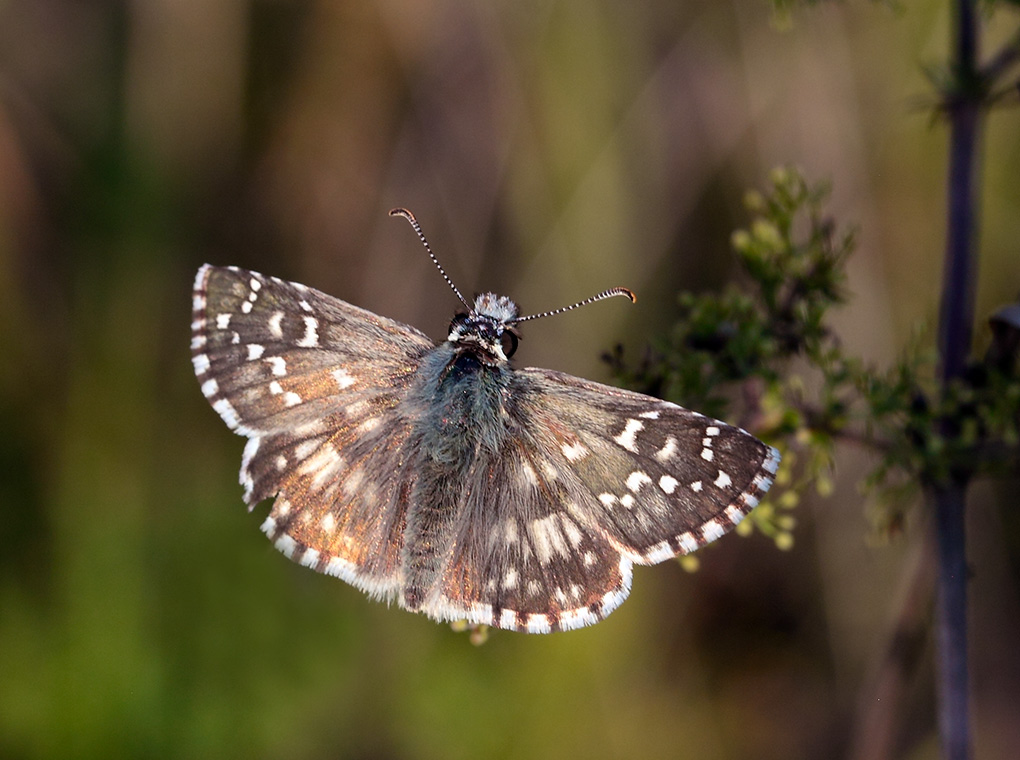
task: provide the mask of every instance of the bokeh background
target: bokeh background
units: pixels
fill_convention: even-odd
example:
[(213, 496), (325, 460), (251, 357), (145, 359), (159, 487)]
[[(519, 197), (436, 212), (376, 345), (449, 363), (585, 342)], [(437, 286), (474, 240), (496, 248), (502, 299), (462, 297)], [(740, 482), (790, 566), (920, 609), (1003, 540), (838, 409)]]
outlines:
[[(746, 220), (741, 198), (787, 162), (833, 184), (832, 211), (859, 231), (860, 247), (850, 265), (851, 303), (835, 317), (846, 345), (878, 364), (889, 360), (917, 326), (936, 317), (944, 223), (945, 128), (935, 120), (922, 66), (943, 59), (949, 34), (945, 2), (824, 3), (781, 29), (765, 0), (615, 2), (611, 0), (378, 0), (374, 2), (274, 0), (0, 1), (0, 757), (553, 758), (557, 757), (804, 758), (936, 756), (931, 638), (922, 634), (908, 668), (890, 673), (882, 664), (902, 609), (925, 626), (923, 514), (914, 511), (902, 536), (877, 541), (855, 485), (868, 459), (855, 449), (839, 450), (835, 496), (804, 499), (793, 549), (783, 553), (762, 536), (729, 536), (701, 554), (701, 571), (689, 575), (674, 563), (637, 571), (631, 599), (592, 629), (546, 637), (494, 633), (483, 647), (427, 619), (370, 602), (354, 589), (285, 561), (257, 530), (266, 506), (248, 515), (236, 479), (242, 447), (202, 399), (189, 362), (190, 284), (200, 263), (236, 264), (301, 281), (441, 337), (457, 304), (404, 222), (385, 215), (393, 205), (412, 208), (460, 289), (509, 293), (529, 312), (553, 308), (621, 284), (639, 293), (636, 307), (617, 300), (528, 325), (519, 361), (607, 380), (599, 354), (619, 342), (636, 352), (674, 320), (676, 292), (720, 287), (735, 274), (728, 235)], [(1020, 757), (1020, 552), (1015, 487), (978, 484), (971, 503), (973, 690), (977, 757)], [(994, 113), (984, 143), (979, 316), (1014, 298), (1020, 290), (1020, 117), (1016, 108)], [(1003, 39), (1017, 19), (1001, 14), (991, 21), (990, 39)]]

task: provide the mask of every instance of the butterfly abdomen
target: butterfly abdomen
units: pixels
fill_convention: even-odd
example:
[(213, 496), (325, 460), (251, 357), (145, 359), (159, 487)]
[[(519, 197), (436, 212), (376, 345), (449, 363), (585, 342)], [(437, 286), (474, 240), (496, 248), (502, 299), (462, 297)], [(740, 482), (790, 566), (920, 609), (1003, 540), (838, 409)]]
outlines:
[(446, 567), (460, 538), (457, 532), (470, 523), (464, 520), (464, 507), (477, 479), (483, 477), (484, 463), (492, 460), (506, 444), (509, 433), (507, 415), (503, 409), (510, 381), (508, 372), (500, 367), (486, 366), (470, 353), (444, 343), (423, 361), (411, 403), (420, 410), (411, 435), (420, 453), (420, 467), (411, 490), (411, 505), (405, 530), (403, 559), (405, 576), (404, 605), (412, 610), (422, 606)]

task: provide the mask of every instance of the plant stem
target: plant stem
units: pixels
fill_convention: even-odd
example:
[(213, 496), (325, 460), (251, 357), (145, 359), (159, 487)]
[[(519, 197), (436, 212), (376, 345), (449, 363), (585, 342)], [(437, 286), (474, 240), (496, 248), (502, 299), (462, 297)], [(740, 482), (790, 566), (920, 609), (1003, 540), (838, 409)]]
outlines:
[(982, 112), (980, 95), (972, 91), (970, 85), (976, 75), (976, 49), (973, 0), (957, 0), (959, 15), (957, 27), (959, 37), (954, 68), (959, 91), (950, 96), (949, 115), (951, 124), (948, 187), (948, 223), (940, 318), (939, 339), (942, 380), (947, 382), (961, 375), (970, 352), (973, 318), (976, 265), (973, 251), (976, 234), (977, 145)]
[[(939, 331), (940, 375), (943, 387), (962, 374), (971, 348), (976, 272), (975, 242), (976, 238), (977, 155), (983, 107), (981, 87), (977, 87), (978, 34), (974, 0), (954, 0), (954, 61), (956, 92), (949, 94), (950, 144), (948, 183), (948, 220)], [(931, 490), (938, 549), (938, 571), (937, 640), (938, 644), (939, 728), (944, 757), (948, 760), (966, 760), (970, 755), (967, 644), (967, 572), (965, 548), (965, 480), (935, 484)]]
[(943, 756), (948, 760), (966, 760), (970, 755), (970, 742), (968, 694), (967, 629), (967, 574), (964, 533), (965, 486), (937, 488), (932, 495), (935, 508), (938, 551), (938, 575), (937, 635), (939, 680), (939, 722)]

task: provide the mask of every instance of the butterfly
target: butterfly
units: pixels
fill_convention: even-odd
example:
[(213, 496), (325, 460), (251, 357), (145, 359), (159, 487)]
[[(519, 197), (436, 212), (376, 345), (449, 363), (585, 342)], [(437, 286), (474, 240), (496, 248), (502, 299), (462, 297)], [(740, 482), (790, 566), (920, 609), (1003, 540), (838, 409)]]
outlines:
[(202, 393), (231, 430), (247, 438), (239, 478), (249, 510), (267, 498), (276, 497), (261, 529), (284, 555), (303, 566), (340, 578), (373, 597), (432, 618), (534, 633), (575, 629), (599, 622), (623, 602), (630, 591), (633, 565), (652, 565), (695, 550), (727, 533), (756, 506), (773, 482), (780, 453), (743, 430), (665, 401), (546, 369), (513, 367), (520, 323), (614, 296), (634, 296), (622, 287), (555, 311), (523, 318), (511, 299), (486, 292), (469, 304), (442, 269), (410, 211), (393, 210), (411, 223), (444, 278), (467, 309), (453, 317), (446, 339), (437, 344), (415, 328), (375, 314), (311, 288), (235, 267), (201, 266), (194, 283), (191, 351)]

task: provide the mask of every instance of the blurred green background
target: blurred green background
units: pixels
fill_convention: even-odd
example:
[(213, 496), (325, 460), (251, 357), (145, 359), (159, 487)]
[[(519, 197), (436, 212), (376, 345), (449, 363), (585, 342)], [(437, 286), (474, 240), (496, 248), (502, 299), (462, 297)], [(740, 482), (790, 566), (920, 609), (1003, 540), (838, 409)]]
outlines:
[[(903, 2), (899, 13), (872, 3), (823, 4), (781, 31), (764, 0), (617, 2), (612, 0), (300, 2), (296, 0), (141, 0), (133, 2), (0, 1), (0, 757), (554, 758), (862, 758), (883, 742), (894, 757), (936, 758), (931, 639), (922, 637), (916, 668), (889, 676), (880, 666), (928, 525), (916, 511), (904, 535), (876, 544), (855, 484), (868, 460), (853, 448), (839, 451), (836, 495), (805, 500), (793, 550), (781, 553), (762, 536), (729, 536), (701, 554), (701, 571), (688, 575), (674, 563), (637, 571), (632, 598), (606, 621), (588, 630), (543, 637), (495, 633), (484, 647), (422, 617), (370, 602), (355, 589), (287, 562), (257, 530), (265, 507), (246, 514), (236, 480), (243, 440), (230, 434), (199, 393), (188, 355), (191, 281), (201, 262), (240, 265), (303, 282), (441, 337), (457, 304), (393, 206), (410, 207), (461, 290), (509, 293), (527, 313), (563, 305), (614, 285), (636, 290), (637, 306), (614, 301), (528, 325), (518, 360), (607, 380), (598, 355), (619, 341), (634, 351), (671, 323), (677, 290), (719, 288), (734, 274), (728, 234), (745, 221), (741, 197), (777, 164), (790, 163), (834, 184), (833, 207), (842, 222), (859, 225), (861, 246), (850, 266), (851, 303), (836, 319), (847, 346), (875, 362), (888, 360), (920, 321), (936, 316), (944, 219), (945, 130), (932, 122), (922, 64), (942, 59), (948, 34), (944, 2)], [(973, 705), (978, 758), (1020, 757), (1020, 549), (1015, 488), (978, 484), (971, 499)], [(1020, 292), (1020, 112), (996, 112), (986, 136), (979, 316)], [(991, 38), (1007, 34), (1016, 17), (993, 20)]]

